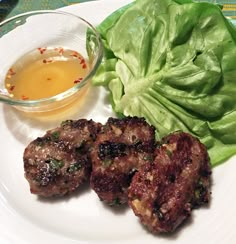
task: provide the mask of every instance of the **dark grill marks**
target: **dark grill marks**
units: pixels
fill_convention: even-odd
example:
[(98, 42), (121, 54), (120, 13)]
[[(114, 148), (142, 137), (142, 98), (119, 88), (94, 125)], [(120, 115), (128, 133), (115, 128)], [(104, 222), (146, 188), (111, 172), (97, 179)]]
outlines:
[(167, 136), (157, 143), (155, 140), (155, 129), (146, 123), (143, 118), (127, 117), (123, 119), (109, 118), (106, 124), (102, 125), (91, 120), (69, 120), (62, 122), (60, 126), (47, 132), (43, 137), (39, 137), (28, 145), (24, 153), (25, 178), (29, 181), (31, 192), (46, 197), (63, 195), (74, 191), (85, 181), (90, 179), (90, 185), (97, 194), (100, 200), (112, 206), (122, 204), (128, 201), (130, 206), (141, 221), (151, 232), (172, 232), (187, 218), (191, 215), (193, 209), (209, 202), (210, 198), (211, 171), (209, 159), (205, 146), (190, 134), (178, 131)]
[(90, 120), (81, 119), (76, 121), (70, 120), (62, 122), (61, 126), (47, 132), (43, 137), (39, 137), (28, 145), (23, 155), (24, 162), (25, 176), (30, 185), (31, 192), (38, 195), (46, 197), (64, 195), (75, 190), (85, 181), (89, 178), (91, 171), (91, 162), (89, 154), (89, 151), (97, 134), (101, 127), (101, 125)]
[(142, 223), (152, 232), (173, 232), (185, 219), (189, 217), (193, 208), (200, 206), (208, 202), (210, 198), (210, 174), (211, 170), (208, 155), (205, 147), (197, 139), (186, 133), (180, 132), (176, 132), (168, 136), (162, 140), (162, 144), (155, 152), (155, 158), (152, 164), (143, 165), (140, 169), (134, 176), (129, 189), (128, 194), (129, 204), (136, 215), (140, 218)]
[(126, 154), (127, 145), (123, 143), (117, 143), (106, 141), (103, 143), (99, 144), (98, 155), (101, 160), (110, 159), (114, 159), (116, 157), (125, 156)]
[(147, 124), (143, 118), (131, 117), (121, 119), (109, 118), (106, 124), (102, 128), (96, 139), (91, 155), (93, 168), (90, 180), (91, 186), (98, 195), (99, 198), (106, 203), (114, 205), (114, 201), (120, 204), (127, 202), (127, 190), (134, 174), (138, 170), (140, 166), (146, 163), (151, 159), (155, 145), (155, 128)]

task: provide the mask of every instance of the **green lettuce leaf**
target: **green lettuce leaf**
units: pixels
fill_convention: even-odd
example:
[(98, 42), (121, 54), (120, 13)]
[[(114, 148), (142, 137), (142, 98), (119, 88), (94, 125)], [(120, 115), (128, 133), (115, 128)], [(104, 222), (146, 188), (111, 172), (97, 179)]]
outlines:
[(207, 146), (211, 160), (213, 166), (225, 161), (229, 157), (236, 153), (236, 28), (223, 15), (219, 6), (208, 3), (198, 3), (187, 0), (137, 0), (114, 13), (98, 26), (104, 45), (104, 56), (102, 64), (93, 79), (93, 84), (106, 86), (111, 91), (113, 110), (119, 114), (145, 117), (148, 122), (156, 127), (158, 139), (176, 130), (182, 130), (191, 133), (199, 138)]

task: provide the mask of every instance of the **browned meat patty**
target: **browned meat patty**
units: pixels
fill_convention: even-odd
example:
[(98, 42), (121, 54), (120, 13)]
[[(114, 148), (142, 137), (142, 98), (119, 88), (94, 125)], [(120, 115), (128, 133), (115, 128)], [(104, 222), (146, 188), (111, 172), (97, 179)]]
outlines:
[(30, 143), (25, 149), (23, 158), (24, 162), (25, 177), (29, 182), (31, 193), (46, 197), (55, 196), (60, 196), (73, 191), (79, 187), (84, 181), (89, 179), (91, 171), (91, 161), (88, 153), (97, 134), (100, 129), (101, 125), (90, 120), (81, 119), (72, 121), (73, 120), (64, 121), (59, 127), (49, 131), (42, 137), (40, 137)]
[(93, 169), (90, 180), (91, 186), (97, 194), (100, 199), (110, 205), (121, 204), (127, 202), (127, 189), (135, 172), (140, 168), (140, 166), (152, 159), (155, 142), (155, 129), (145, 122), (144, 118), (132, 117), (126, 117), (128, 118), (121, 119), (109, 118), (106, 124), (102, 128), (96, 139), (93, 149), (91, 152), (92, 166)]
[(199, 140), (186, 133), (180, 132), (176, 132), (164, 138), (160, 147), (156, 149), (154, 162), (145, 164), (134, 176), (128, 192), (129, 204), (141, 221), (150, 231), (158, 233), (161, 232), (173, 232), (184, 220), (190, 216), (192, 209), (203, 204), (208, 203), (210, 196), (210, 176), (211, 172), (208, 154), (204, 145), (199, 142)]

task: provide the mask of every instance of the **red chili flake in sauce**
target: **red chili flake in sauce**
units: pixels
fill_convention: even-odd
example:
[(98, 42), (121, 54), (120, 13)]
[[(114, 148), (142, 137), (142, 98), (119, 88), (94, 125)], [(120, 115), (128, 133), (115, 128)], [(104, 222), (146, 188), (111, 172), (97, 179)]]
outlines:
[(23, 95), (22, 96), (22, 100), (28, 100), (29, 98), (27, 96)]
[(73, 84), (76, 84), (82, 81), (83, 79), (84, 78), (79, 78), (73, 82), (75, 83)]
[(58, 48), (59, 54), (63, 54), (64, 50), (62, 47), (60, 47)]
[(15, 76), (16, 72), (12, 69), (14, 68), (10, 68), (8, 71), (7, 77), (5, 78), (10, 79), (11, 79), (14, 74)]
[(69, 56), (72, 56), (80, 59), (79, 53), (75, 51)]
[(13, 91), (15, 87), (13, 84), (9, 89), (11, 91)]
[(10, 68), (9, 71), (10, 76), (11, 75), (15, 75), (17, 73), (12, 69), (14, 68)]
[(43, 63), (47, 64), (45, 63), (50, 63), (54, 61), (49, 59), (48, 60), (44, 59), (43, 62)]
[(40, 53), (41, 54), (42, 54), (48, 49), (46, 48), (38, 48), (38, 49)]
[(85, 60), (86, 59), (81, 59), (80, 64), (82, 64), (82, 68), (84, 69), (88, 68), (87, 67)]
[(84, 64), (85, 62), (85, 60), (83, 59), (81, 59), (80, 64)]

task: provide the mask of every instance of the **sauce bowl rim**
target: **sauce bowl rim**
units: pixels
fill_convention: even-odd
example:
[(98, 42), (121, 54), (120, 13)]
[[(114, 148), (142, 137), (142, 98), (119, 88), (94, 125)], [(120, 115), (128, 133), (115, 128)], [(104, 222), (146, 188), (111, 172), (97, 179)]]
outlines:
[(62, 101), (62, 100), (74, 95), (77, 92), (84, 86), (86, 85), (88, 80), (95, 74), (102, 60), (103, 56), (103, 46), (101, 37), (99, 33), (94, 26), (85, 19), (77, 15), (67, 12), (59, 10), (37, 10), (35, 11), (30, 11), (13, 16), (5, 20), (3, 20), (0, 24), (0, 28), (4, 25), (12, 21), (22, 17), (40, 14), (52, 14), (65, 15), (71, 17), (76, 18), (82, 22), (90, 28), (93, 32), (95, 34), (96, 40), (98, 44), (98, 52), (94, 60), (94, 64), (91, 69), (81, 82), (68, 89), (65, 91), (50, 97), (40, 99), (32, 100), (21, 100), (12, 98), (9, 96), (0, 94), (0, 102), (2, 102), (6, 103), (10, 105), (18, 106), (31, 107), (40, 107), (46, 105), (46, 106), (54, 102)]

